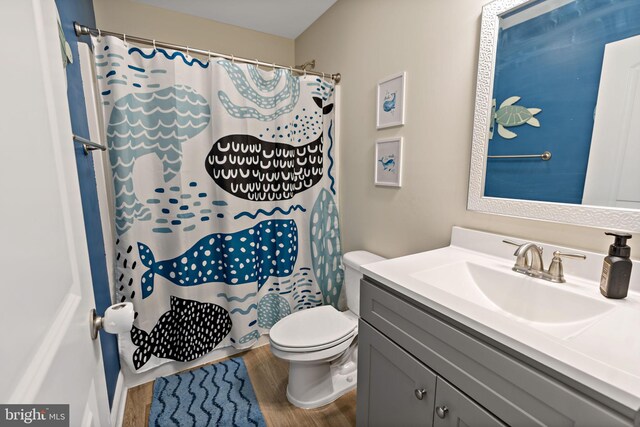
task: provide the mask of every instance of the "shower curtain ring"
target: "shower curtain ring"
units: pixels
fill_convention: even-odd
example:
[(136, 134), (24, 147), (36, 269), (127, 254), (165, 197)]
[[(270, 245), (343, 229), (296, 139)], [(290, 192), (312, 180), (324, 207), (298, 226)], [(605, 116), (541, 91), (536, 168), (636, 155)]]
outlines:
[(97, 29), (98, 35), (98, 40), (101, 40), (101, 30), (99, 29)]
[(293, 76), (293, 70), (292, 66), (289, 66), (290, 75)]
[(275, 71), (276, 69), (276, 64), (274, 63), (272, 63), (272, 70)]
[(322, 72), (322, 77), (323, 81), (325, 78), (325, 74), (326, 73)]
[(235, 57), (232, 53), (231, 58), (232, 65), (233, 64), (235, 64)]
[(211, 52), (209, 49), (208, 54), (208, 60), (211, 61)]
[(154, 51), (155, 52), (157, 51), (156, 42), (155, 38), (154, 40), (153, 38), (153, 43), (152, 43)]
[(189, 53), (190, 49), (188, 45), (186, 48), (186, 53), (187, 57), (190, 57), (190, 51)]
[(306, 68), (303, 68), (303, 73), (304, 71), (303, 77), (306, 77), (307, 76), (307, 72)]
[(127, 46), (126, 34), (123, 33), (123, 41), (125, 46)]

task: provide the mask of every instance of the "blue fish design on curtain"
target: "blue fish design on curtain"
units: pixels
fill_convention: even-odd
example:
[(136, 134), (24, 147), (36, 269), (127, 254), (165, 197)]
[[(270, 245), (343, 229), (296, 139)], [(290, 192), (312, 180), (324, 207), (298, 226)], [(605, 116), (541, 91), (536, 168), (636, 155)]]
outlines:
[(298, 255), (298, 231), (294, 220), (269, 220), (258, 223), (254, 227), (230, 234), (216, 233), (203, 237), (184, 253), (172, 259), (156, 262), (153, 254), (148, 246), (139, 242), (138, 246), (141, 262), (150, 269), (144, 273), (141, 280), (143, 298), (149, 297), (154, 290), (154, 278), (157, 273), (178, 286), (194, 286), (214, 282), (220, 282), (230, 285), (238, 285), (257, 281), (259, 290), (270, 276), (285, 277), (292, 273)]

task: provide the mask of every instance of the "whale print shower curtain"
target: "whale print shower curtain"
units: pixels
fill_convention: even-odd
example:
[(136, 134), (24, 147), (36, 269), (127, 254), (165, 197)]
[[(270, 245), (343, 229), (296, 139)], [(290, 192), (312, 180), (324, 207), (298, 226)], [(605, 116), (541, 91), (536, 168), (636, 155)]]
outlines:
[(216, 58), (205, 61), (172, 50), (133, 47), (114, 37), (93, 38), (96, 69), (112, 175), (116, 245), (115, 295), (118, 301), (132, 301), (137, 312), (132, 333), (119, 335), (121, 357), (135, 371), (144, 371), (169, 361), (190, 361), (224, 346), (249, 347), (277, 321), (294, 312), (323, 304), (338, 305), (343, 281), (336, 195), (334, 83), (310, 76), (296, 77), (287, 70), (267, 70)]

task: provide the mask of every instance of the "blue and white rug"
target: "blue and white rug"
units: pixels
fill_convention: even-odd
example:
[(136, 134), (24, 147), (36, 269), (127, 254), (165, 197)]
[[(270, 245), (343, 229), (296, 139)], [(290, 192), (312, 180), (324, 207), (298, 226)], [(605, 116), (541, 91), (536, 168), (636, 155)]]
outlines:
[(260, 409), (243, 359), (239, 357), (215, 364), (206, 366), (195, 370), (156, 379), (154, 385), (153, 398), (149, 419), (149, 427), (177, 426), (181, 427), (192, 426), (196, 427), (215, 426), (267, 426)]

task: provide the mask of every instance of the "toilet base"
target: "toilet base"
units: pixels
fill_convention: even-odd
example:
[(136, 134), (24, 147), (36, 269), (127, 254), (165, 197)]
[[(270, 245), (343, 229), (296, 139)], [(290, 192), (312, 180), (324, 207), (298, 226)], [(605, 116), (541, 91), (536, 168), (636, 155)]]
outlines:
[(348, 392), (356, 388), (357, 372), (356, 365), (353, 361), (337, 364), (322, 362), (315, 364), (307, 362), (295, 362), (291, 361), (289, 369), (289, 382), (287, 388), (287, 398), (292, 405), (305, 409), (312, 409), (329, 404)]
[(289, 361), (289, 376), (287, 388), (287, 398), (292, 405), (305, 409), (316, 408), (330, 403), (356, 387), (357, 377), (357, 337), (354, 337), (332, 348), (313, 353), (293, 353), (283, 352), (274, 347), (270, 348), (275, 356)]

